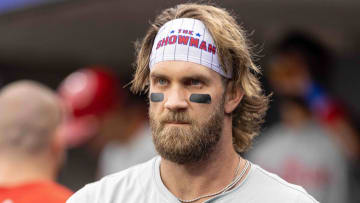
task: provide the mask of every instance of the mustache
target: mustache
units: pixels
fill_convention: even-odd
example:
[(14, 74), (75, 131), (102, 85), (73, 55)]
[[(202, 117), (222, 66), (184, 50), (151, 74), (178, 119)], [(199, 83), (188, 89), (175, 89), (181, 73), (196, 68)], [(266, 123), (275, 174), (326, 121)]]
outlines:
[(187, 113), (183, 112), (170, 112), (166, 114), (159, 118), (160, 123), (174, 122), (181, 123), (193, 123), (193, 121)]

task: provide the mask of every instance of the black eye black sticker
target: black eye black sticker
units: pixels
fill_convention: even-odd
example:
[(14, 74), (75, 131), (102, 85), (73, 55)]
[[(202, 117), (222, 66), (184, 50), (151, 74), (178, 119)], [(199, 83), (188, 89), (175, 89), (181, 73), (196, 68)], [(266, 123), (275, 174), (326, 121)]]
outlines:
[(164, 100), (164, 94), (162, 93), (151, 93), (150, 96), (150, 100), (153, 102), (160, 102)]
[(202, 103), (206, 104), (210, 104), (211, 102), (211, 96), (208, 94), (191, 94), (190, 99), (191, 102)]

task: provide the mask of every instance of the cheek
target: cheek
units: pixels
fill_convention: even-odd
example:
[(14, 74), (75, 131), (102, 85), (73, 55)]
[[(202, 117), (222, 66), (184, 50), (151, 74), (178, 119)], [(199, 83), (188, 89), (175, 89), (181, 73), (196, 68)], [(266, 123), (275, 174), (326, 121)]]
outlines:
[(155, 120), (156, 120), (157, 116), (155, 115), (159, 114), (155, 112), (157, 112), (153, 104), (150, 102), (150, 105), (148, 111), (148, 115), (150, 119)]
[(161, 109), (163, 105), (163, 101), (159, 102), (154, 102), (150, 101), (149, 104), (149, 113), (152, 113), (155, 117), (158, 114), (160, 114)]
[(219, 104), (220, 105), (218, 101), (213, 101), (209, 104), (205, 104), (207, 105), (194, 103), (193, 104), (194, 107), (193, 107), (192, 111), (189, 111), (189, 114), (194, 118), (200, 121), (201, 122), (209, 119), (209, 115), (210, 117), (216, 110), (217, 112), (217, 108), (219, 108)]

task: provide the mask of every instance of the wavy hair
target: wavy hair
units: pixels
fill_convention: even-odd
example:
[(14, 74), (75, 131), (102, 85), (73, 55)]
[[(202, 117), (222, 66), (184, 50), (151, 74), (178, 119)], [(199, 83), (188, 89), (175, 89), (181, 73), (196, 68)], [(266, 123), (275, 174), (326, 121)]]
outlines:
[(136, 52), (136, 59), (134, 66), (136, 70), (131, 85), (131, 91), (135, 93), (139, 93), (148, 91), (150, 70), (149, 67), (150, 55), (155, 38), (160, 28), (168, 21), (179, 18), (193, 18), (202, 21), (208, 29), (214, 39), (219, 55), (221, 65), (226, 73), (232, 71), (234, 76), (228, 80), (233, 82), (232, 90), (239, 88), (243, 91), (244, 95), (240, 103), (232, 113), (232, 126), (233, 146), (238, 153), (246, 151), (251, 145), (253, 138), (259, 133), (261, 125), (264, 121), (264, 117), (268, 108), (269, 100), (269, 96), (264, 95), (258, 77), (260, 70), (253, 62), (245, 32), (232, 15), (224, 9), (211, 5), (205, 4), (187, 3), (163, 10), (155, 19), (151, 25), (142, 41), (135, 42)]

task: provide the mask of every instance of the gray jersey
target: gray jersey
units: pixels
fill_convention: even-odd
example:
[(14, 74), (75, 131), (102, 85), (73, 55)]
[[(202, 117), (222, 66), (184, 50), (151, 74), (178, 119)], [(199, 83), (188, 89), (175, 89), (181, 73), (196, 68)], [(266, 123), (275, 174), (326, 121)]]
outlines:
[[(143, 203), (147, 202), (170, 203), (179, 203), (176, 197), (166, 188), (161, 179), (159, 167), (162, 158), (158, 156), (145, 163), (135, 166), (126, 170), (106, 177), (94, 183), (89, 184), (74, 194), (66, 203), (118, 203), (122, 202), (131, 203)], [(243, 181), (232, 190), (216, 196), (205, 202), (225, 202), (268, 203), (277, 203), (281, 202), (294, 203), (316, 203), (317, 201), (308, 194), (302, 187), (288, 183), (279, 177), (264, 170), (255, 164), (251, 164), (251, 169)]]
[(303, 186), (311, 195), (321, 202), (332, 203), (347, 203), (347, 192), (348, 188), (347, 175), (347, 163), (345, 158), (339, 149), (331, 139), (329, 133), (314, 122), (310, 122), (301, 128), (293, 129), (281, 124), (274, 126), (264, 133), (264, 139), (255, 145), (248, 155), (248, 159), (253, 162), (260, 165), (265, 169), (269, 171), (277, 174), (282, 178), (289, 182)]

